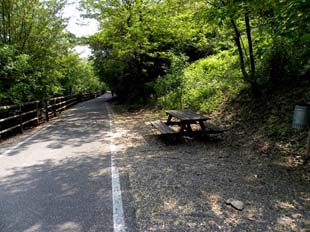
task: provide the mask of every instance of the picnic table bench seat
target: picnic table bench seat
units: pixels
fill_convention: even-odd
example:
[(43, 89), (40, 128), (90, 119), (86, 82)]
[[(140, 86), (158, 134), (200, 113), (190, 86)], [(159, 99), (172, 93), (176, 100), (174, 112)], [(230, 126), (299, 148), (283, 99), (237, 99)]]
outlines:
[(151, 125), (155, 128), (161, 132), (161, 134), (166, 135), (179, 133), (177, 132), (171, 128), (166, 124), (160, 121), (154, 121), (150, 123), (152, 124)]
[(225, 129), (222, 128), (213, 124), (208, 122), (204, 122), (206, 132), (209, 134), (214, 134), (221, 133), (225, 132)]

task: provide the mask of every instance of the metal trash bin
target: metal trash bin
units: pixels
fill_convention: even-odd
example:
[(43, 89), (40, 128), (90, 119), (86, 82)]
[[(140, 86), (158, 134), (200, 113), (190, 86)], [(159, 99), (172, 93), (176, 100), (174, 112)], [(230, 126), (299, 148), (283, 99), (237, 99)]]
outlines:
[(297, 104), (295, 107), (293, 118), (293, 120), (292, 127), (296, 129), (302, 129), (309, 128), (310, 126), (310, 105), (306, 104)]

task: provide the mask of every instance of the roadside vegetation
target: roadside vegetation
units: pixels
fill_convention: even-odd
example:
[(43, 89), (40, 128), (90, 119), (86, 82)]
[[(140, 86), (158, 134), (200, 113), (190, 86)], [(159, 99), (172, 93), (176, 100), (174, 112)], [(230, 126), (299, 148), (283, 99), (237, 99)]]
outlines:
[(310, 103), (310, 83), (309, 79), (310, 63), (310, 23), (308, 11), (310, 7), (309, 1), (301, 0), (269, 0), (265, 1), (255, 0), (247, 0), (229, 1), (225, 0), (191, 1), (174, 0), (170, 1), (99, 1), (82, 0), (81, 5), (87, 12), (86, 17), (96, 18), (100, 23), (100, 31), (87, 39), (93, 51), (93, 60), (96, 72), (118, 96), (120, 101), (124, 103), (144, 106), (148, 104), (159, 109), (182, 109), (199, 110), (213, 115), (214, 120), (238, 130), (243, 130), (242, 134), (250, 134), (249, 138), (259, 137), (261, 142), (272, 140), (271, 145), (280, 143), (282, 147), (294, 147), (293, 151), (304, 151), (307, 131), (297, 132), (291, 129), (293, 106), (298, 103)]
[(100, 91), (104, 90), (104, 86), (94, 73), (91, 62), (80, 58), (73, 50), (77, 42), (77, 38), (65, 30), (67, 19), (62, 17), (62, 11), (65, 5), (65, 1), (51, 0), (40, 1), (40, 0), (5, 0), (0, 2), (0, 10), (1, 14), (0, 21), (0, 105), (17, 104), (33, 100), (37, 100), (48, 99), (53, 96), (77, 94), (80, 93)]
[(175, 107), (182, 108), (188, 108), (211, 112), (226, 98), (232, 98), (244, 89), (250, 92), (254, 98), (258, 98), (286, 83), (297, 82), (302, 78), (309, 75), (310, 64), (309, 57), (310, 27), (309, 22), (309, 2), (302, 0), (295, 1), (290, 0), (284, 1), (275, 0), (259, 1), (249, 1), (245, 0), (233, 1), (220, 0), (198, 1), (181, 1), (177, 0), (167, 1), (99, 1), (81, 0), (82, 7), (88, 12), (86, 16), (97, 19), (100, 23), (100, 31), (89, 38), (88, 42), (93, 50), (93, 58), (97, 73), (124, 102), (145, 104), (150, 101), (155, 102), (159, 108)]
[[(86, 18), (96, 19), (99, 23), (99, 31), (87, 38), (77, 38), (65, 30), (66, 20), (60, 15), (67, 0), (1, 0), (0, 8), (0, 105), (15, 104), (37, 99), (45, 100), (55, 96), (110, 90), (116, 94), (113, 119), (113, 139), (116, 149), (112, 152), (122, 180), (128, 180), (128, 190), (122, 192), (134, 210), (136, 231), (309, 231), (309, 198), (310, 163), (302, 162), (306, 150), (307, 130), (292, 130), (292, 117), (295, 103), (310, 104), (310, 1), (304, 0), (98, 0), (78, 0)], [(168, 146), (154, 136), (150, 122), (158, 119), (167, 120), (161, 112), (167, 109), (185, 109), (205, 112), (213, 123), (227, 130), (222, 134), (196, 138), (184, 136), (183, 142)], [(88, 60), (82, 59), (72, 50), (76, 44), (88, 44), (92, 50), (92, 55)], [(89, 143), (89, 138), (97, 142), (104, 141), (92, 135), (92, 131), (75, 134), (74, 130), (68, 134), (83, 143)], [(97, 126), (108, 121), (94, 119), (92, 123), (98, 130), (105, 129)], [(236, 199), (243, 207), (232, 207), (231, 199)], [(91, 173), (90, 179), (97, 173)], [(60, 148), (57, 144), (52, 149)], [(102, 196), (102, 190), (97, 195)]]
[[(99, 31), (88, 38), (77, 38), (65, 30), (67, 19), (63, 18), (62, 11), (67, 1), (61, 0), (47, 0), (17, 1), (5, 0), (0, 3), (0, 95), (0, 105), (14, 104), (57, 96), (99, 91), (108, 89), (117, 94), (119, 100), (124, 103), (142, 106), (149, 105), (158, 109), (191, 109), (221, 115), (220, 119), (231, 113), (228, 109), (243, 112), (249, 105), (254, 108), (245, 112), (254, 117), (257, 109), (261, 109), (260, 113), (270, 119), (263, 122), (267, 137), (274, 136), (288, 139), (291, 135), (291, 118), (293, 106), (300, 102), (309, 102), (310, 38), (309, 1), (301, 0), (280, 0), (253, 1), (244, 0), (232, 1), (222, 0), (194, 1), (181, 0), (159, 1), (149, 0), (117, 1), (105, 0), (101, 1), (81, 0), (80, 6), (85, 12), (85, 16), (99, 21)], [(92, 49), (92, 57), (88, 60), (82, 59), (73, 51), (73, 47), (86, 42)], [(305, 138), (306, 133), (299, 133), (301, 141)], [(291, 91), (294, 97), (288, 97)], [(278, 96), (277, 100), (269, 96)], [(277, 121), (273, 115), (277, 115)]]

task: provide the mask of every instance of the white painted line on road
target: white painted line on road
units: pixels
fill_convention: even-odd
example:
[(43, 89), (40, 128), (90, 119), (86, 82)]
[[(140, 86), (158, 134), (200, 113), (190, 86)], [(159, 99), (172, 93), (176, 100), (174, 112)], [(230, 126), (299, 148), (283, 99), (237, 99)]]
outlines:
[(125, 232), (126, 230), (125, 222), (124, 217), (124, 213), (122, 199), (120, 183), (118, 170), (115, 164), (114, 157), (114, 153), (116, 150), (113, 139), (113, 126), (112, 121), (113, 115), (107, 103), (105, 103), (109, 118), (110, 134), (111, 138), (110, 139), (111, 163), (112, 186), (112, 191), (113, 213), (113, 224), (114, 232)]

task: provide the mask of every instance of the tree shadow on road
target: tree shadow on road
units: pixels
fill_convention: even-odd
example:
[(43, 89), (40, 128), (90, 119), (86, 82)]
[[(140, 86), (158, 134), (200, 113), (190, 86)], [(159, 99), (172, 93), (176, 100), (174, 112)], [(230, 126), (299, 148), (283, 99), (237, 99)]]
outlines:
[(51, 125), (34, 136), (6, 155), (2, 156), (2, 160), (7, 167), (0, 172), (0, 231), (10, 232), (23, 231), (47, 231), (51, 232), (80, 231), (113, 231), (111, 184), (111, 172), (110, 167), (111, 161), (109, 148), (110, 140), (110, 131), (109, 118), (104, 105), (106, 99), (98, 98), (80, 104), (65, 112)]
[(26, 150), (35, 145), (39, 148), (61, 149), (65, 147), (71, 148), (80, 147), (86, 144), (94, 142), (103, 142), (107, 139), (109, 131), (109, 125), (108, 116), (104, 109), (103, 102), (101, 98), (93, 100), (91, 104), (87, 104), (85, 103), (69, 110), (62, 115), (56, 122), (36, 135), (30, 140), (8, 154), (8, 156), (12, 156), (17, 155)]
[(110, 166), (110, 157), (97, 154), (90, 156), (82, 156), (79, 158), (72, 158), (60, 161), (48, 160), (36, 165), (18, 168), (10, 170), (11, 174), (0, 180), (0, 231), (12, 232), (21, 231), (112, 231), (112, 215)]

